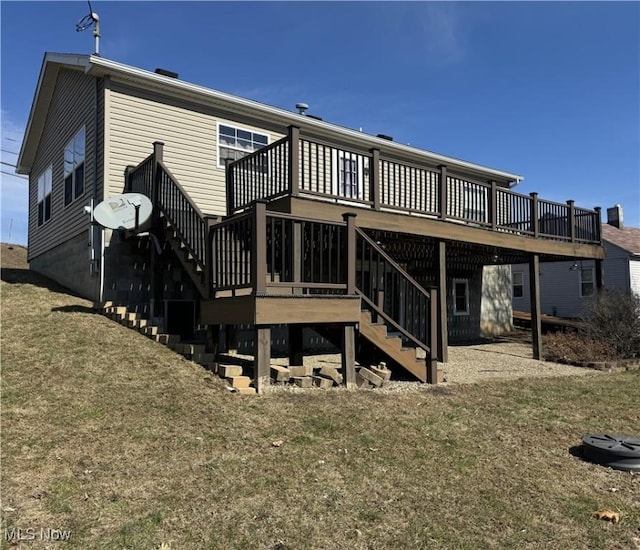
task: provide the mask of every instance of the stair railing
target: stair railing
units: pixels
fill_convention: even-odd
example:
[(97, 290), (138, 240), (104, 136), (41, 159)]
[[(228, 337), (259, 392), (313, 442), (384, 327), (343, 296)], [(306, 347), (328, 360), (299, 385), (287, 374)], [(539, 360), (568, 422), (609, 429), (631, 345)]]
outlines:
[(426, 290), (398, 265), (379, 245), (360, 229), (356, 228), (357, 240), (356, 287), (367, 309), (371, 311), (373, 322), (379, 318), (394, 331), (398, 332), (404, 340), (425, 351), (428, 357), (435, 357), (437, 342), (437, 289)]
[(156, 210), (156, 215), (161, 214), (175, 234), (175, 238), (179, 240), (194, 264), (205, 276), (205, 284), (209, 286), (210, 277), (207, 259), (209, 255), (207, 248), (210, 220), (204, 215), (163, 163), (163, 142), (153, 142), (154, 152), (136, 167), (126, 171), (127, 185), (127, 191), (142, 193), (150, 198)]

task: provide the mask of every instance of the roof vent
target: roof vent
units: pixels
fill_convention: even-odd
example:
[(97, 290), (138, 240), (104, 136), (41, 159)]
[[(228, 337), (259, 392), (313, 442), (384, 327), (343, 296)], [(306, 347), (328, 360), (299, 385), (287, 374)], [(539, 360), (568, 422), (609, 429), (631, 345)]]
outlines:
[(160, 68), (156, 68), (154, 73), (164, 76), (172, 78), (177, 79), (179, 78), (179, 74), (175, 72)]
[(298, 111), (299, 114), (304, 115), (308, 109), (309, 108), (308, 104), (304, 103), (297, 103), (295, 106)]
[(383, 139), (390, 141), (393, 141), (393, 137), (391, 136), (379, 133), (378, 135), (377, 133), (377, 137)]

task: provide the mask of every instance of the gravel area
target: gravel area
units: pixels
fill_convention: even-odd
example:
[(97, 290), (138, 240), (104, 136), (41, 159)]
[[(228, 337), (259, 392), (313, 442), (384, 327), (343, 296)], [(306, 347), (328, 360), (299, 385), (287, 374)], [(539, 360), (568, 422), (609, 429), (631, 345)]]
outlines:
[[(534, 360), (532, 356), (531, 344), (520, 342), (500, 342), (449, 347), (449, 362), (438, 367), (444, 372), (445, 380), (444, 386), (458, 384), (480, 383), (492, 380), (502, 380), (537, 377), (603, 375), (600, 372), (590, 369), (550, 362)], [(340, 368), (340, 355), (329, 354), (308, 356), (303, 359), (306, 366), (310, 364), (316, 367), (330, 365)], [(392, 380), (386, 387), (375, 391), (406, 391), (416, 387), (424, 387), (420, 382), (397, 381)], [(272, 358), (272, 364), (288, 366), (287, 358)], [(251, 361), (253, 357), (241, 355), (241, 358)]]

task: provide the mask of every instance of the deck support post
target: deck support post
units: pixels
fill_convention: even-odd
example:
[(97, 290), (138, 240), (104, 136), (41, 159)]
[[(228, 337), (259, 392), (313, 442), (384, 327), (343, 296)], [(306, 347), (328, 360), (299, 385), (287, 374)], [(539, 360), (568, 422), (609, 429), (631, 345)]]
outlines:
[(569, 211), (568, 218), (568, 236), (571, 242), (575, 242), (575, 201), (571, 200), (566, 201)]
[(255, 325), (254, 352), (254, 385), (258, 394), (262, 394), (268, 391), (270, 383), (271, 342), (271, 329), (269, 325)]
[(438, 271), (437, 276), (438, 298), (438, 331), (437, 346), (439, 353), (438, 360), (443, 363), (448, 363), (448, 334), (447, 311), (447, 284), (446, 261), (446, 245), (444, 241), (437, 241), (437, 261)]
[(429, 300), (430, 304), (429, 317), (429, 340), (430, 352), (429, 357), (426, 358), (427, 376), (427, 383), (432, 384), (437, 384), (437, 359), (439, 354), (438, 351), (438, 291), (432, 287), (429, 291)]
[(210, 299), (214, 297), (213, 284), (213, 263), (214, 259), (213, 250), (213, 229), (216, 224), (219, 223), (218, 216), (214, 215), (205, 215), (206, 229), (206, 233), (205, 237), (206, 241), (205, 254), (205, 283), (207, 286), (207, 295)]
[(288, 168), (288, 183), (290, 195), (294, 197), (298, 196), (299, 192), (300, 178), (299, 179), (300, 165), (300, 129), (298, 126), (290, 125), (287, 129), (289, 145)]
[(530, 211), (531, 229), (534, 238), (539, 238), (539, 229), (538, 206), (538, 193), (534, 192), (531, 192), (530, 195), (531, 200), (530, 205)]
[(347, 268), (347, 294), (356, 294), (356, 238), (355, 223), (356, 213), (351, 212), (343, 213), (343, 218), (347, 225), (347, 248), (346, 252), (347, 256), (345, 264)]
[(347, 389), (354, 389), (356, 385), (355, 354), (355, 326), (352, 324), (345, 324), (342, 329), (342, 341), (341, 364), (344, 382)]
[(439, 165), (440, 173), (439, 200), (439, 215), (440, 219), (445, 220), (447, 217), (448, 210), (447, 175), (447, 165)]
[(489, 212), (489, 219), (491, 226), (492, 231), (496, 231), (498, 224), (498, 216), (497, 214), (498, 210), (497, 187), (497, 183), (494, 179), (489, 181), (490, 187)]
[(535, 254), (530, 257), (529, 266), (530, 296), (532, 346), (533, 358), (538, 360), (542, 359), (541, 317), (540, 294), (540, 282), (539, 255)]
[(232, 216), (234, 212), (235, 201), (234, 192), (234, 176), (233, 171), (229, 168), (234, 159), (226, 158), (224, 159), (225, 169), (225, 176), (226, 198), (226, 216)]
[(289, 366), (302, 366), (304, 358), (303, 349), (303, 326), (299, 324), (288, 324), (289, 332), (288, 330), (289, 342)]
[(214, 360), (217, 360), (219, 351), (220, 335), (220, 325), (216, 324), (214, 325), (207, 325), (206, 334), (206, 347), (208, 351), (214, 355)]
[(370, 175), (370, 199), (373, 203), (374, 210), (380, 210), (381, 199), (380, 176), (380, 149), (377, 148), (373, 148), (369, 150), (371, 154), (369, 171)]
[(252, 232), (252, 242), (251, 267), (252, 285), (254, 290), (254, 294), (266, 294), (267, 265), (267, 249), (266, 226), (266, 201), (256, 201), (254, 207), (254, 212)]
[[(150, 260), (150, 313), (151, 317), (155, 317), (159, 315), (159, 306), (162, 301), (162, 271), (160, 259), (156, 248), (150, 240), (151, 257)], [(160, 141), (154, 141), (153, 146), (152, 181), (151, 198), (154, 207), (153, 210), (152, 226), (157, 228), (159, 221), (158, 208), (160, 171), (157, 164), (163, 160), (163, 153), (164, 143)]]

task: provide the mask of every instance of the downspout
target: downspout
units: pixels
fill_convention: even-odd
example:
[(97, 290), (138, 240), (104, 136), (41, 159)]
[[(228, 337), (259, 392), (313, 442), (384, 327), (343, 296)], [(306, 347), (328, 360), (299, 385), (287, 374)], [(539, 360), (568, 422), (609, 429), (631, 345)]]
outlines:
[[(93, 191), (94, 199), (94, 203), (101, 202), (104, 197), (104, 177), (103, 180), (103, 197), (99, 198), (97, 193), (98, 185), (98, 155), (99, 151), (98, 144), (98, 134), (100, 113), (99, 106), (99, 94), (101, 78), (96, 78), (94, 94), (94, 187)], [(98, 262), (98, 266), (99, 270), (98, 274), (99, 280), (98, 299), (101, 306), (104, 301), (104, 263), (105, 256), (104, 237), (105, 229), (101, 227), (94, 232), (100, 237), (100, 254)], [(104, 139), (102, 141), (104, 148)]]

